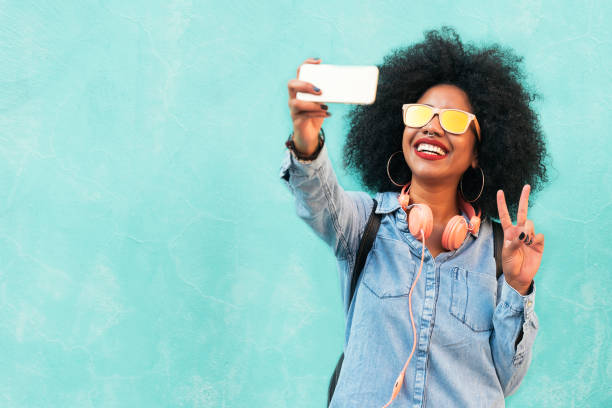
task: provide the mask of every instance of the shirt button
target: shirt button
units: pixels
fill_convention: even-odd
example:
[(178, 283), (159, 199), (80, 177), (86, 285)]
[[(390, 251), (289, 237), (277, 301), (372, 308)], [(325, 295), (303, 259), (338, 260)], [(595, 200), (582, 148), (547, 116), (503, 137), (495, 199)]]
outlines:
[(531, 307), (532, 305), (532, 301), (528, 301), (527, 303), (527, 307)]

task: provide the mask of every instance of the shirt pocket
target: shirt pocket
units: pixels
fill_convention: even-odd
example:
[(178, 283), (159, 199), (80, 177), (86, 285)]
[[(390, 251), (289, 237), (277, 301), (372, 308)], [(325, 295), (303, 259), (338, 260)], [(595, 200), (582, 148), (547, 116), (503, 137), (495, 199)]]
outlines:
[(472, 330), (478, 332), (490, 331), (493, 327), (492, 319), (495, 308), (496, 285), (496, 281), (494, 277), (482, 273), (472, 272), (462, 268), (454, 267), (450, 271), (451, 275), (452, 287), (450, 313), (456, 318), (467, 326)]
[(414, 277), (414, 262), (411, 255), (409, 247), (403, 242), (379, 236), (378, 236), (375, 241), (372, 249), (369, 254), (364, 267), (362, 283), (375, 295), (380, 299), (408, 296)]

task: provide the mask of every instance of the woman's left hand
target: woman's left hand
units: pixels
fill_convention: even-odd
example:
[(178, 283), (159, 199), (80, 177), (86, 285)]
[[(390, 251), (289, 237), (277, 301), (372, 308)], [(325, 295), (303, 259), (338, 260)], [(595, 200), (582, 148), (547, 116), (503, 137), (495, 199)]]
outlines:
[(544, 248), (544, 235), (540, 233), (534, 236), (534, 225), (532, 221), (527, 219), (528, 204), (530, 185), (525, 185), (522, 191), (518, 208), (516, 225), (513, 225), (507, 208), (504, 194), (502, 190), (497, 191), (497, 202), (499, 217), (504, 234), (504, 242), (502, 252), (502, 268), (507, 283), (520, 293), (526, 295), (533, 279), (539, 268)]

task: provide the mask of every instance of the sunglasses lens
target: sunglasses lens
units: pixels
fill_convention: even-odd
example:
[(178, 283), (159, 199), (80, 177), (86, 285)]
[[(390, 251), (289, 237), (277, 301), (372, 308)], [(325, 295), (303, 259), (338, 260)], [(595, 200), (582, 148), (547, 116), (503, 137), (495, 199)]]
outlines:
[(440, 118), (441, 123), (445, 130), (451, 133), (461, 134), (466, 131), (469, 120), (468, 115), (464, 112), (453, 110), (449, 110), (443, 112)]
[(411, 127), (421, 127), (425, 125), (432, 117), (432, 110), (430, 107), (422, 105), (412, 105), (407, 108), (404, 117), (405, 125)]

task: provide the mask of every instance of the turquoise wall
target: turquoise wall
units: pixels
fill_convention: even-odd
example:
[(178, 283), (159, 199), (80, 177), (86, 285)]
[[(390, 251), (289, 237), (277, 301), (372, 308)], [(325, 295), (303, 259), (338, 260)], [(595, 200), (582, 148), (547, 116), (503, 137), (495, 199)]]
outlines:
[[(612, 250), (612, 170), (610, 162), (612, 32), (609, 2), (603, 0), (486, 2), (474, 1), (299, 2), (195, 1), (10, 1), (0, 2), (0, 407), (324, 407), (328, 378), (343, 345), (343, 314), (332, 252), (296, 217), (292, 198), (277, 177), (285, 140), (291, 129), (286, 84), (305, 57), (317, 57), (334, 64), (378, 64), (392, 48), (421, 40), (423, 30), (452, 24), (466, 41), (501, 42), (525, 57), (525, 69), (543, 97), (536, 103), (552, 157), (551, 182), (536, 198), (530, 214), (546, 237), (546, 251), (537, 279), (537, 310), (541, 326), (530, 371), (508, 407), (612, 407)], [(331, 106), (332, 117), (325, 122), (331, 156), (345, 188), (360, 187), (340, 166), (347, 107)]]

